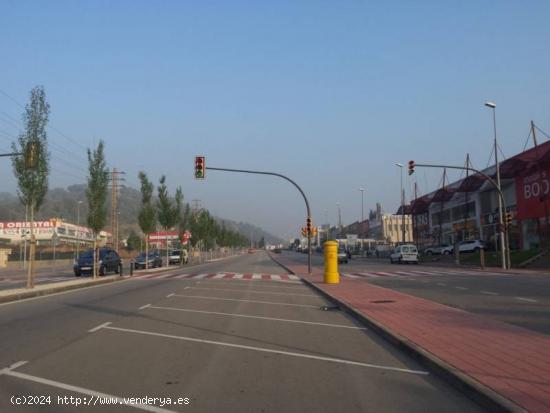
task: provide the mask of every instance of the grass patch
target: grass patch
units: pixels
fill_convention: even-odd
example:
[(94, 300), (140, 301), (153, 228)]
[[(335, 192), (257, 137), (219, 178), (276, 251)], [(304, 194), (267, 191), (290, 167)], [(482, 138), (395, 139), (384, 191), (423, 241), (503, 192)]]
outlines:
[[(511, 251), (510, 255), (511, 263), (512, 267), (516, 267), (520, 264), (532, 257), (536, 255), (541, 251), (537, 250), (531, 250), (525, 251), (519, 250), (517, 251)], [(485, 252), (485, 265), (488, 267), (497, 267), (501, 266), (501, 254), (493, 252)], [(465, 254), (463, 253), (460, 257), (461, 264), (480, 265), (480, 253), (469, 253)]]

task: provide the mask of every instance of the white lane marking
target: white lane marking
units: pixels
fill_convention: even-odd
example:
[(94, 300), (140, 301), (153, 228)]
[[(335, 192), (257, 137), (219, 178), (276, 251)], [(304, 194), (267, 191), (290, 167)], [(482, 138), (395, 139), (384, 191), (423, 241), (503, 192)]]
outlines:
[(538, 302), (537, 300), (528, 298), (520, 297), (514, 297), (515, 299), (527, 302), (535, 303)]
[(142, 310), (146, 308), (151, 306), (151, 304), (148, 304), (144, 305), (138, 308), (138, 310)]
[(104, 323), (99, 325), (89, 330), (87, 331), (91, 333), (92, 333), (97, 331), (111, 324), (111, 322), (106, 322)]
[(435, 283), (439, 286), (445, 286), (448, 284), (442, 283)]
[(217, 288), (200, 287), (196, 287), (188, 286), (183, 289), (189, 289), (187, 288), (194, 289), (205, 290), (220, 291), (243, 292), (251, 293), (268, 294), (280, 295), (291, 296), (314, 297), (319, 297), (312, 294), (303, 294), (293, 293), (281, 292), (261, 291), (257, 290), (239, 289)]
[(0, 375), (4, 374), (5, 372), (13, 370), (24, 365), (28, 363), (28, 361), (19, 361), (14, 363), (8, 367), (1, 370), (0, 371)]
[(394, 274), (395, 273), (381, 272), (377, 272), (374, 274), (378, 275), (387, 276), (393, 276)]
[[(301, 290), (310, 290), (300, 282), (289, 281), (285, 280), (281, 280), (281, 282), (266, 283), (264, 282), (258, 283), (257, 281), (253, 287), (260, 288), (273, 288), (285, 290), (292, 290), (296, 291)], [(209, 285), (224, 286), (235, 286), (240, 283), (233, 280), (217, 280), (209, 279), (204, 281)], [(295, 286), (288, 286), (288, 284), (302, 284)], [(200, 284), (200, 281), (197, 281), (196, 284)], [(247, 280), (238, 280), (241, 281), (249, 281)], [(200, 285), (206, 285), (205, 283)], [(240, 284), (243, 285), (243, 283)]]
[(146, 331), (115, 327), (106, 327), (106, 329), (145, 335), (148, 335), (198, 343), (209, 344), (240, 349), (284, 355), (331, 362), (350, 365), (393, 371), (423, 375), (428, 375), (428, 371), (413, 370), (395, 367), (371, 364), (348, 360), (329, 357), (325, 357), (312, 355), (265, 348), (217, 341), (201, 339), (183, 336), (179, 336)]
[(178, 297), (196, 299), (204, 299), (219, 300), (228, 301), (245, 302), (263, 304), (279, 305), (286, 306), (304, 307), (309, 308), (318, 308), (318, 306), (311, 305), (297, 304), (293, 304), (276, 302), (262, 301), (249, 300), (239, 299), (223, 298), (217, 297), (199, 296), (183, 295), (173, 294), (173, 296)]
[(158, 413), (174, 413), (174, 411), (168, 410), (150, 405), (125, 403), (125, 398), (80, 387), (44, 378), (23, 373), (14, 371), (8, 369), (0, 370), (0, 374), (15, 377), (21, 379), (35, 382), (53, 387), (59, 388), (68, 391), (84, 394), (98, 398), (112, 399), (116, 399), (119, 406), (126, 406), (151, 412)]
[(483, 294), (487, 295), (491, 295), (496, 296), (494, 295), (499, 295), (499, 294), (495, 292), (487, 291), (480, 290), (480, 293)]
[(167, 294), (166, 298), (169, 298), (175, 295), (175, 293), (172, 293), (168, 295)]
[(368, 328), (328, 323), (314, 322), (298, 320), (277, 318), (261, 316), (257, 316), (241, 314), (220, 312), (197, 310), (181, 308), (170, 307), (154, 306), (150, 306), (149, 309), (154, 309), (176, 311), (195, 313), (217, 315), (237, 317), (246, 318), (276, 321), (294, 323), (312, 325), (324, 326), (331, 327), (364, 330)]
[[(191, 288), (190, 286), (187, 286), (183, 288), (185, 290)], [(197, 286), (197, 288), (198, 288), (198, 287)]]
[(468, 290), (468, 288), (459, 286), (457, 286), (454, 288), (461, 290)]
[(342, 275), (346, 277), (353, 278), (362, 278), (361, 276), (347, 273), (343, 273)]

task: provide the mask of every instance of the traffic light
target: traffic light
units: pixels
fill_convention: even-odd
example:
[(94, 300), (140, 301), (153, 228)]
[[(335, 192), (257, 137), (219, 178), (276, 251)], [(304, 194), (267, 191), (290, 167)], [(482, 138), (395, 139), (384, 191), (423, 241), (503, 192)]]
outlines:
[(196, 156), (195, 159), (195, 179), (205, 179), (205, 172), (206, 168), (205, 163), (205, 157), (203, 156)]
[(36, 142), (32, 141), (28, 143), (27, 143), (24, 156), (25, 156), (25, 168), (28, 169), (35, 169), (37, 165), (38, 161), (38, 145)]
[(311, 217), (308, 217), (306, 220), (306, 229), (308, 236), (311, 236), (312, 234), (312, 222)]
[(416, 171), (414, 171), (415, 165), (415, 161), (411, 160), (410, 160), (408, 164), (408, 174), (411, 175)]
[(511, 212), (507, 212), (505, 216), (505, 224), (506, 226), (510, 226), (512, 222), (513, 217)]

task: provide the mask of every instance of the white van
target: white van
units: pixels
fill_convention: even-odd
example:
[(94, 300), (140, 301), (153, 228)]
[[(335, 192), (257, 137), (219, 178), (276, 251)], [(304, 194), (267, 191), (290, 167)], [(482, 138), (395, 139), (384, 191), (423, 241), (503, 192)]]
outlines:
[(405, 244), (397, 247), (394, 250), (390, 255), (390, 261), (392, 264), (398, 262), (396, 263), (411, 262), (417, 264), (418, 262), (418, 252), (417, 247), (413, 244)]

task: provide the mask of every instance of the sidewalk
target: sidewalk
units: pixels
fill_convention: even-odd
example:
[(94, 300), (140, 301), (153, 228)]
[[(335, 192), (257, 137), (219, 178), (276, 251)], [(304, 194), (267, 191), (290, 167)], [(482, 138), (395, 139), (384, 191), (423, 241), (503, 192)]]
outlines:
[(273, 259), (308, 282), (314, 287), (355, 313), (373, 328), (429, 364), (440, 373), (487, 406), (498, 406), (499, 410), (541, 412), (550, 412), (550, 337), (485, 317), (373, 285), (363, 280), (340, 278), (340, 284), (330, 285), (322, 283), (323, 267), (313, 267), (313, 275), (307, 275), (307, 265), (282, 255), (271, 255)]

